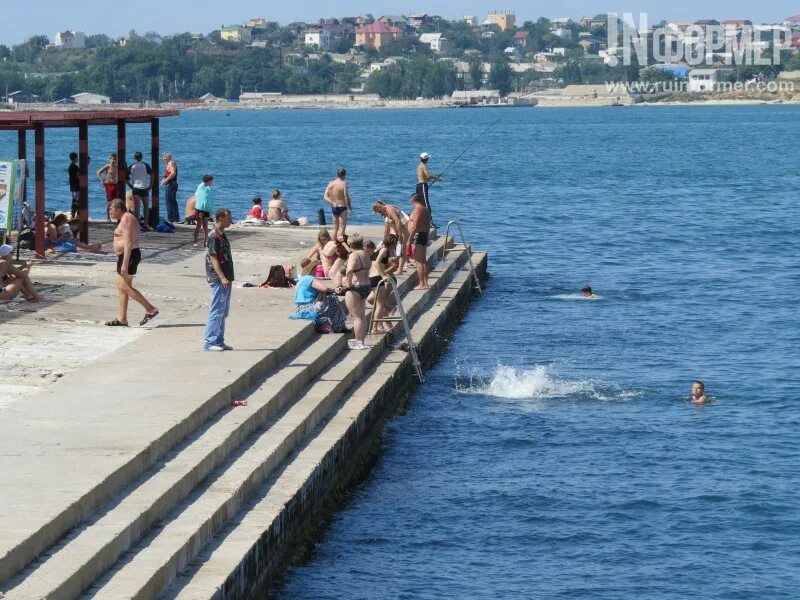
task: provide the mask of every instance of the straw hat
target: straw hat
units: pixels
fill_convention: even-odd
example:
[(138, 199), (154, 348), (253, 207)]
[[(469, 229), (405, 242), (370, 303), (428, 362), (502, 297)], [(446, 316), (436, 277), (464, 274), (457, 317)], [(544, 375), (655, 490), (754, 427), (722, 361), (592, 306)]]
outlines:
[(301, 269), (301, 274), (303, 276), (312, 274), (320, 263), (320, 260), (306, 258), (301, 261), (300, 265)]

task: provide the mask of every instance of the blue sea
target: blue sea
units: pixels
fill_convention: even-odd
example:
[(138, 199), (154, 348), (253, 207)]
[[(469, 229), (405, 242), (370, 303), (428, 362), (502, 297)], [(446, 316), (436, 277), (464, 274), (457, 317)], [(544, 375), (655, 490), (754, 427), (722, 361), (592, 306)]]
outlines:
[[(414, 188), (417, 154), (431, 152), (431, 171), (438, 172), (475, 142), (430, 191), (435, 222), (458, 219), (472, 245), (490, 251), (491, 282), (451, 339), (449, 349), (386, 431), (378, 464), (325, 531), (308, 563), (289, 571), (282, 598), (786, 598), (800, 595), (800, 363), (797, 291), (800, 287), (800, 165), (793, 142), (800, 137), (800, 106), (551, 109), (291, 111), (188, 113), (162, 122), (162, 149), (172, 151), (180, 167), (181, 200), (191, 193), (204, 172), (214, 173), (220, 201), (243, 217), (252, 194), (281, 189), (294, 214), (315, 219), (325, 185), (340, 165), (348, 169), (356, 223), (379, 223), (368, 210), (377, 197), (405, 206)], [(66, 155), (77, 146), (77, 132), (48, 130), (48, 209), (67, 208)], [(115, 147), (113, 128), (90, 129), (92, 168)], [(699, 408), (686, 401), (693, 379), (703, 379), (712, 402)], [(130, 126), (128, 151), (150, 148), (147, 126)], [(15, 133), (0, 135), (0, 157), (16, 155)], [(103, 191), (97, 183), (91, 197), (93, 217), (103, 216)], [(579, 298), (579, 289), (588, 283), (601, 298), (592, 302)]]

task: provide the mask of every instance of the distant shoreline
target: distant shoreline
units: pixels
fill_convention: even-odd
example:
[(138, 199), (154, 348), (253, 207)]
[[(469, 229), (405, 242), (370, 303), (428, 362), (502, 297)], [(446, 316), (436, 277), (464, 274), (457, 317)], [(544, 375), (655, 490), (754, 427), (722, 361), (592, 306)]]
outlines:
[[(411, 109), (415, 110), (468, 108), (469, 109), (492, 108), (549, 108), (646, 107), (669, 106), (743, 106), (766, 105), (799, 105), (800, 101), (789, 99), (737, 99), (677, 100), (654, 102), (625, 102), (620, 105), (612, 105), (613, 98), (561, 99), (548, 97), (540, 99), (536, 106), (518, 106), (489, 104), (464, 106), (454, 103), (450, 100), (399, 100), (336, 102), (278, 102), (267, 104), (238, 104), (187, 105), (176, 103), (162, 103), (151, 107), (178, 109), (182, 111), (198, 112), (288, 110), (386, 110)], [(0, 112), (62, 110), (81, 110), (89, 111), (134, 109), (141, 108), (140, 104), (128, 103), (116, 103), (109, 105), (68, 105), (54, 106), (50, 104), (18, 105), (13, 109), (2, 108)]]

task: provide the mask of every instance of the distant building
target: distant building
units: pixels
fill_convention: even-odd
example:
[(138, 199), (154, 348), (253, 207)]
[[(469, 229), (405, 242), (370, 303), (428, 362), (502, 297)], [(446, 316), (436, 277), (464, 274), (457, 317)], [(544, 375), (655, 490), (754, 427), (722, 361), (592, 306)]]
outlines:
[(251, 29), (240, 25), (234, 25), (232, 26), (223, 27), (220, 31), (220, 35), (221, 39), (229, 42), (249, 44), (252, 40), (252, 33)]
[(357, 27), (362, 27), (372, 23), (373, 19), (363, 15), (360, 15), (355, 18), (355, 23)]
[(551, 30), (554, 35), (563, 39), (567, 40), (572, 38), (573, 32), (571, 29), (558, 27), (560, 28), (555, 28)]
[(449, 38), (442, 37), (433, 41), (431, 45), (431, 50), (434, 52), (444, 54), (449, 54), (452, 48)]
[(381, 22), (376, 22), (360, 28), (355, 31), (355, 44), (358, 45), (378, 50), (383, 46), (396, 40), (402, 39), (403, 35), (403, 31), (397, 27), (389, 26)]
[(524, 48), (528, 48), (532, 43), (532, 39), (530, 33), (527, 31), (519, 31), (514, 34), (513, 39), (514, 44), (519, 47)]
[(20, 91), (22, 90), (12, 92), (7, 95), (7, 101), (11, 103), (30, 103), (39, 101), (39, 96), (26, 91)]
[(330, 31), (320, 27), (314, 27), (305, 31), (304, 36), (304, 44), (310, 46), (314, 46), (322, 50), (328, 50), (331, 46), (331, 38)]
[(70, 97), (74, 100), (76, 104), (89, 105), (95, 105), (110, 104), (111, 100), (110, 97), (104, 95), (93, 93), (84, 92), (73, 95)]
[(735, 71), (732, 69), (713, 69), (706, 68), (702, 69), (693, 69), (689, 72), (688, 91), (693, 92), (709, 92), (714, 91), (718, 82), (724, 77)]
[(420, 44), (430, 46), (431, 51), (439, 53), (448, 53), (451, 48), (450, 41), (444, 37), (442, 33), (422, 33), (419, 39)]
[(80, 49), (85, 48), (85, 34), (81, 31), (65, 31), (56, 33), (54, 43), (56, 47), (68, 49)]
[(221, 99), (213, 94), (209, 92), (200, 97), (199, 99), (202, 103), (207, 104), (221, 104), (226, 102), (226, 99)]
[(487, 21), (494, 23), (499, 27), (501, 31), (505, 31), (509, 29), (513, 29), (515, 26), (515, 13), (499, 12), (492, 12), (487, 15)]
[(466, 15), (459, 20), (471, 27), (477, 27), (478, 25), (478, 20), (476, 16), (470, 15)]
[(415, 12), (408, 15), (408, 21), (410, 25), (416, 29), (423, 28), (427, 23), (430, 16), (426, 13)]
[(269, 23), (267, 20), (261, 17), (256, 17), (258, 18), (253, 18), (247, 21), (245, 27), (250, 28), (257, 28), (262, 29), (267, 27)]
[(383, 15), (377, 21), (391, 27), (396, 27), (404, 31), (406, 31), (410, 26), (409, 21), (404, 17), (400, 15)]
[(748, 27), (752, 28), (753, 24), (752, 21), (745, 19), (730, 19), (722, 22), (722, 25), (725, 31), (725, 35), (726, 39), (734, 38), (743, 30)]
[(558, 28), (566, 28), (570, 27), (574, 25), (574, 21), (570, 18), (564, 17), (556, 17), (558, 18), (551, 19), (550, 22), (551, 31)]

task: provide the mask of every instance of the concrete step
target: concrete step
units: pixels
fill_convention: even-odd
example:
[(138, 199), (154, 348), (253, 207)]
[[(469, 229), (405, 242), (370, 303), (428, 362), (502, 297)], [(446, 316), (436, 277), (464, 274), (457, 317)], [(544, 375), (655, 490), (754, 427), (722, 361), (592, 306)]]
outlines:
[[(130, 554), (121, 560), (121, 564), (88, 593), (91, 598), (151, 598), (161, 591), (223, 525), (233, 517), (263, 480), (275, 471), (309, 431), (313, 430), (352, 385), (384, 355), (389, 338), (385, 336), (375, 336), (377, 343), (366, 351), (349, 351), (320, 375), (309, 387), (301, 392), (298, 400), (247, 441), (241, 453), (219, 468), (209, 479), (208, 483), (202, 486), (175, 510)], [(417, 315), (444, 288), (466, 258), (462, 253), (458, 255), (452, 254), (430, 274), (431, 289), (425, 292), (419, 291), (410, 292), (407, 302), (410, 319)], [(265, 392), (263, 387), (248, 398), (256, 406), (262, 402), (261, 397)]]
[[(203, 367), (203, 385), (194, 377), (187, 377), (205, 357), (198, 357), (197, 318), (194, 314), (168, 328), (157, 329), (92, 364), (90, 385), (75, 374), (68, 374), (59, 385), (58, 402), (48, 402), (46, 412), (30, 408), (8, 417), (0, 427), (0, 440), (14, 451), (3, 454), (4, 485), (0, 487), (0, 500), (5, 516), (0, 516), (0, 585), (7, 581), (140, 476), (255, 381), (311, 340), (314, 328), (307, 322), (285, 322), (280, 334), (273, 333), (269, 322), (251, 328), (249, 342), (257, 351), (232, 353)], [(46, 483), (48, 494), (34, 503), (21, 492)], [(90, 412), (86, 411), (86, 395), (96, 399)], [(167, 353), (170, 348), (180, 349), (180, 360)], [(31, 407), (40, 407), (38, 396), (29, 400)]]
[(6, 585), (6, 600), (37, 598), (74, 598), (84, 590), (179, 502), (189, 494), (255, 431), (274, 415), (302, 388), (346, 348), (344, 335), (321, 336), (261, 384), (257, 394), (252, 394), (247, 408), (226, 408), (213, 420), (124, 493), (121, 499), (50, 552), (44, 561), (25, 571)]
[[(332, 472), (339, 472), (339, 479), (344, 478), (342, 465), (350, 458), (345, 448), (354, 446), (353, 440), (362, 440), (366, 431), (380, 420), (381, 407), (391, 406), (395, 393), (394, 382), (402, 371), (410, 372), (410, 356), (404, 352), (393, 350), (385, 354), (377, 365), (334, 409), (329, 420), (310, 436), (282, 470), (263, 484), (244, 512), (218, 535), (207, 546), (159, 597), (163, 600), (215, 600), (264, 596), (265, 585), (272, 571), (280, 568), (294, 531), (302, 529), (303, 519), (308, 519), (319, 501), (337, 481)], [(440, 329), (456, 307), (456, 296), (462, 299), (471, 293), (472, 280), (468, 271), (460, 270), (438, 297), (435, 304), (422, 314), (413, 327), (412, 334), (424, 353), (441, 351)], [(474, 264), (485, 266), (486, 254), (473, 253)]]

